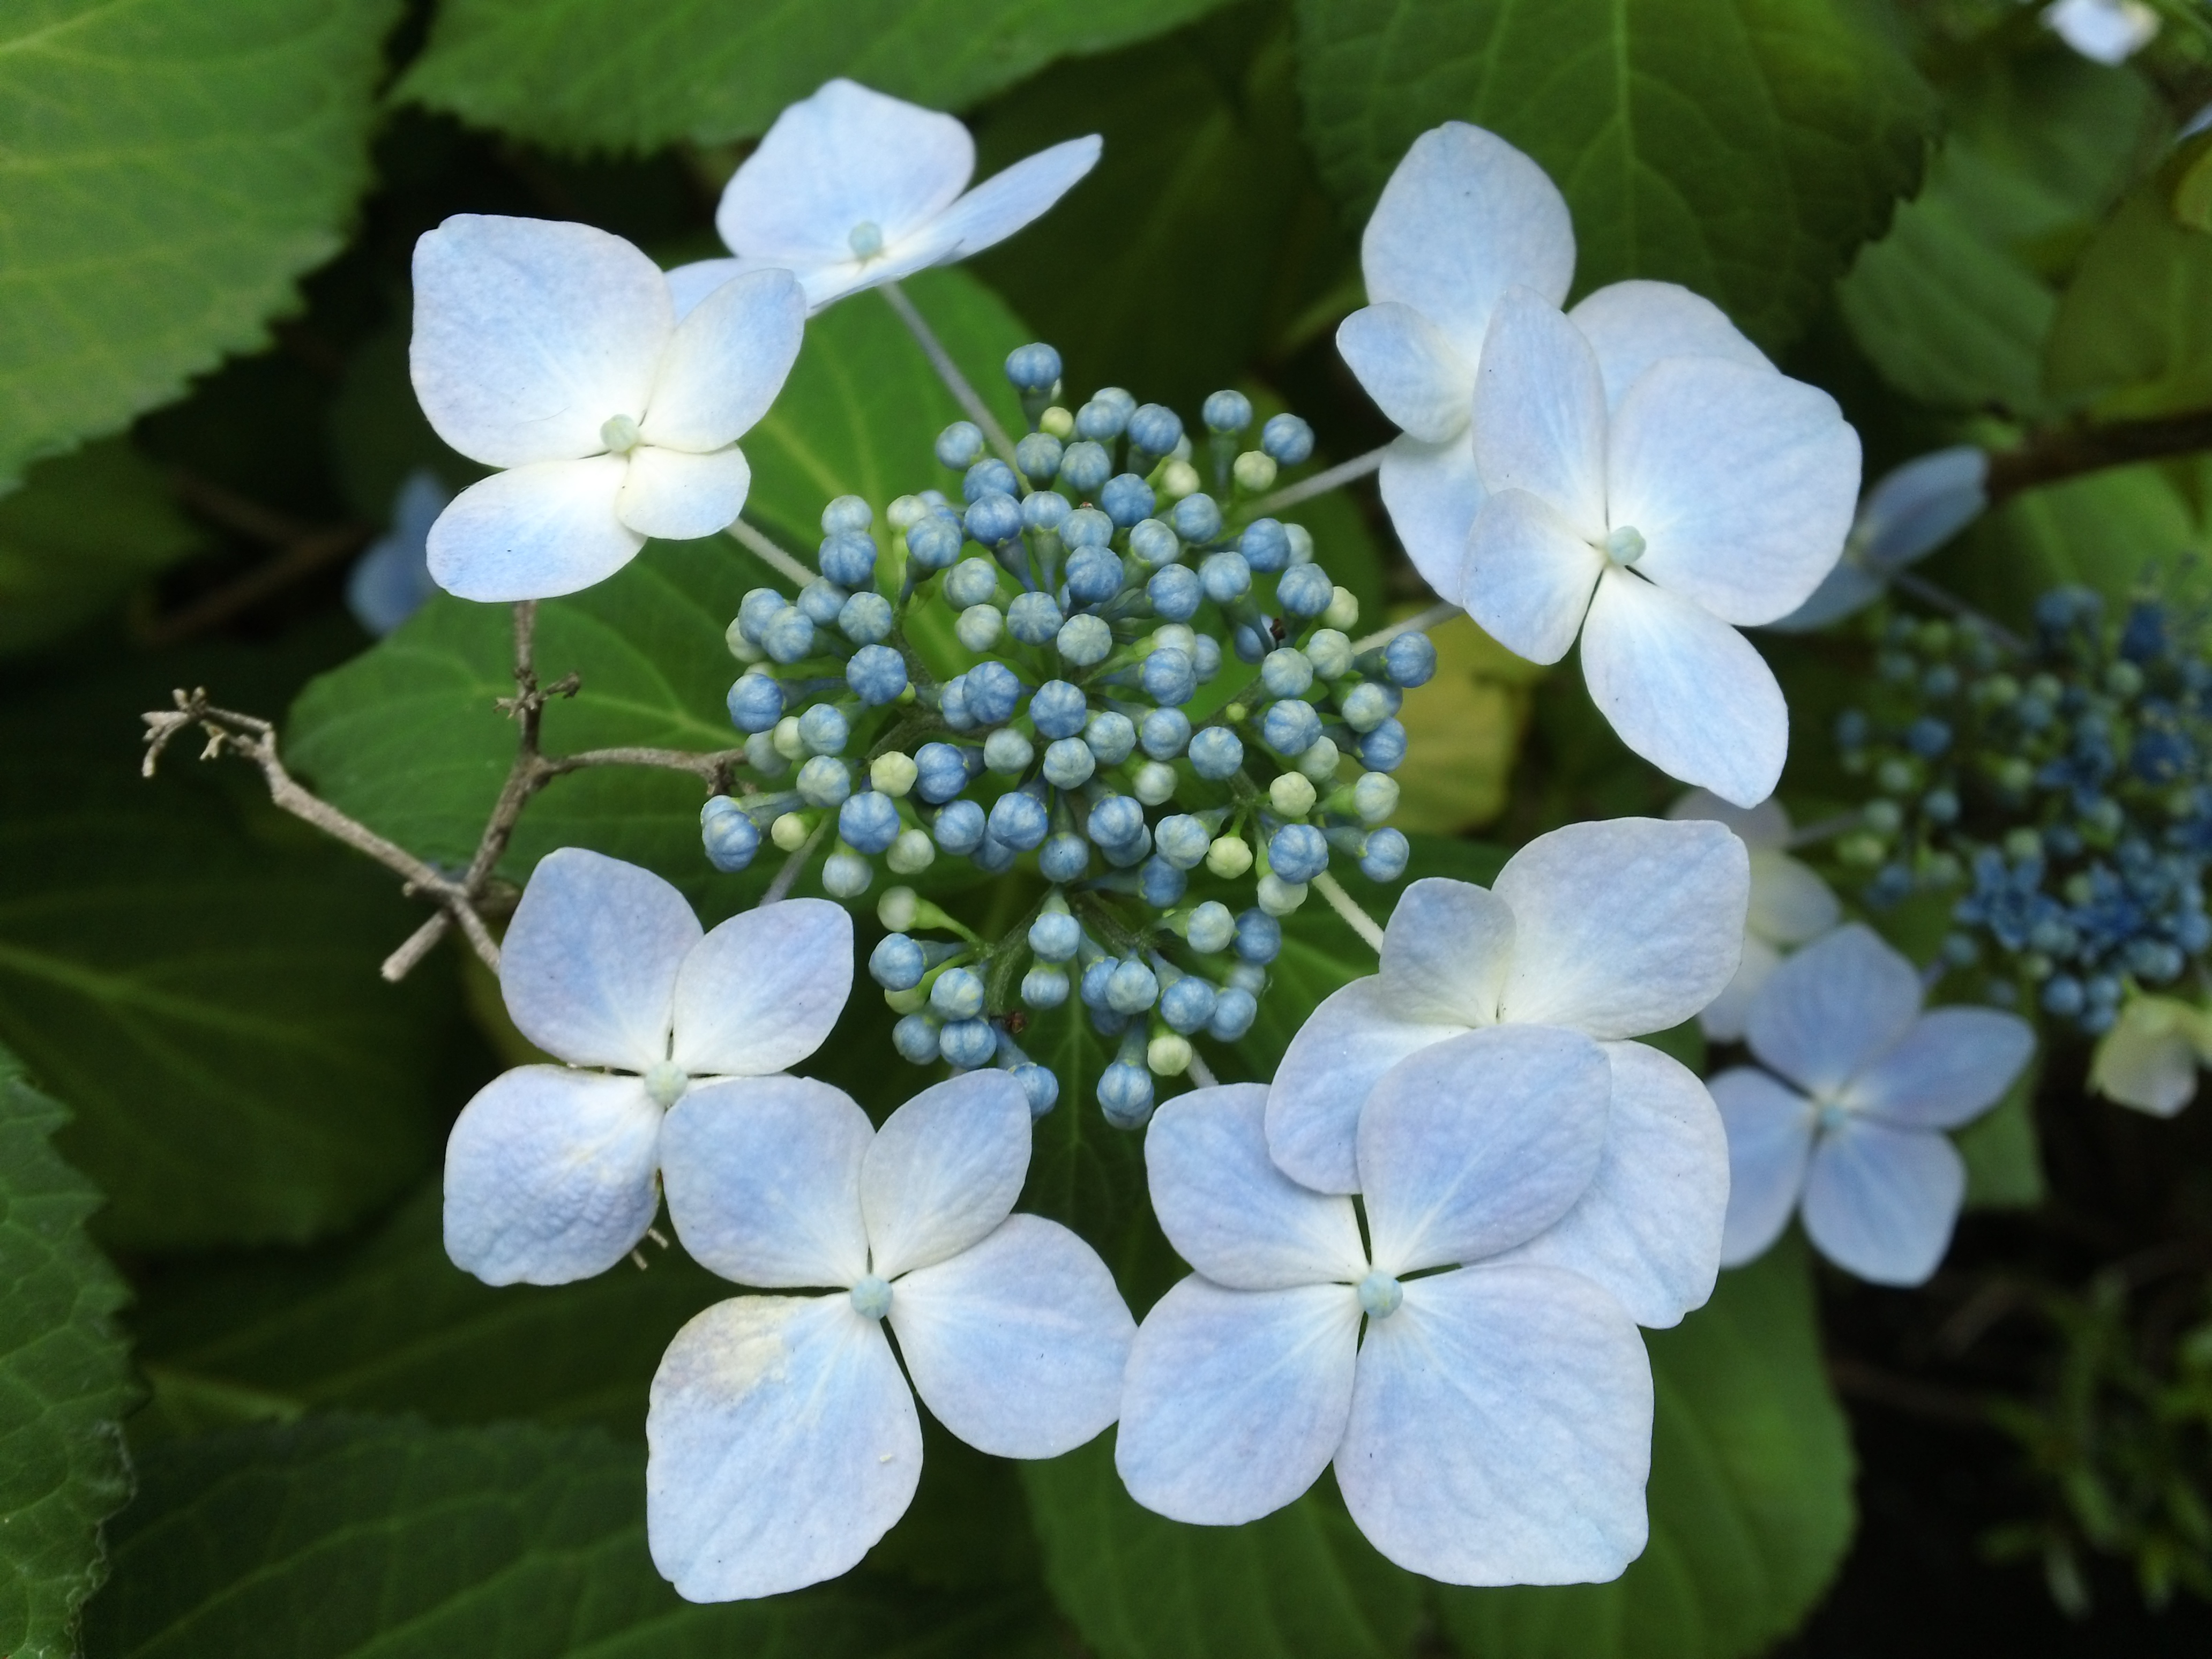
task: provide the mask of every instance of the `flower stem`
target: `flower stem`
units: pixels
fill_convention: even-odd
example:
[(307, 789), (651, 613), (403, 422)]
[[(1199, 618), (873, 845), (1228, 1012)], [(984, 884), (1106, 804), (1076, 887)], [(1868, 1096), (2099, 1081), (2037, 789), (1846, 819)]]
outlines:
[(1186, 1073), (1196, 1086), (1203, 1088), (1217, 1087), (1217, 1080), (1201, 1057), (1193, 1051)]
[(936, 373), (1002, 459), (1011, 466), (1015, 465), (1014, 447), (1003, 428), (965, 376), (897, 282), (887, 282), (878, 286), (880, 293), (910, 331)]
[(1353, 899), (1332, 874), (1324, 870), (1313, 878), (1310, 884), (1369, 946), (1380, 953), (1384, 943), (1384, 929)]
[(1788, 849), (1795, 850), (1826, 841), (1860, 827), (1863, 821), (1863, 812), (1856, 808), (1815, 822), (1797, 829), (1791, 833), (1786, 844)]
[(796, 883), (805, 864), (827, 832), (833, 818), (826, 814), (802, 845), (791, 854), (766, 890), (757, 908), (764, 908), (785, 899)]
[(756, 527), (739, 519), (726, 527), (726, 533), (747, 549), (785, 578), (803, 590), (815, 580), (815, 574)]
[(1351, 649), (1356, 653), (1381, 647), (1405, 633), (1432, 628), (1465, 614), (1463, 607), (1448, 601), (1442, 601), (1412, 617), (1352, 641)]
[(1891, 579), (1897, 588), (1923, 602), (1965, 620), (1972, 621), (1985, 629), (1996, 643), (2013, 653), (2025, 654), (2028, 648), (2027, 642), (2007, 628), (1964, 600), (1908, 568), (1896, 571)]
[(1251, 502), (1249, 510), (1255, 516), (1267, 515), (1326, 493), (1378, 471), (1389, 447), (1386, 445), (1329, 468)]

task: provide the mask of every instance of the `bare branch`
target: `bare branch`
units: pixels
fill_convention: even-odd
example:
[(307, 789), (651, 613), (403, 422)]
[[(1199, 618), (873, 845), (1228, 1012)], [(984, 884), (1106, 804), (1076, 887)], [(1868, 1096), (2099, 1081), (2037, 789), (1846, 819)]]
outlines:
[(2088, 426), (2069, 426), (2036, 434), (2014, 448), (1991, 453), (1985, 491), (1992, 505), (2023, 490), (2095, 471), (2212, 449), (2212, 410), (2197, 410), (2174, 415)]

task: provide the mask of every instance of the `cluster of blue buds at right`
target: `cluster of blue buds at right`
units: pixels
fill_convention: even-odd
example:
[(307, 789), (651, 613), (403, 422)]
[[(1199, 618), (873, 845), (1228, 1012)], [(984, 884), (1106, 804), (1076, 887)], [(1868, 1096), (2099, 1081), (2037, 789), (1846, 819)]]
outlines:
[(1206, 398), (1203, 456), (1174, 411), (1109, 386), (1072, 411), (1059, 404), (1060, 356), (1038, 343), (1012, 352), (1006, 367), (1030, 421), (1008, 464), (964, 421), (939, 435), (936, 459), (957, 477), (958, 499), (933, 489), (889, 501), (881, 530), (867, 501), (841, 496), (824, 509), (817, 578), (794, 598), (766, 587), (747, 593), (727, 638), (747, 669), (729, 691), (729, 714), (747, 738), (748, 792), (709, 800), (702, 819), (708, 857), (726, 872), (745, 868), (765, 838), (790, 851), (835, 836), (821, 872), (825, 891), (850, 902), (871, 890), (878, 863), (917, 883), (943, 858), (1031, 879), (1036, 897), (1011, 931), (988, 939), (907, 884), (883, 894), (878, 913), (890, 931), (868, 964), (898, 1018), (895, 1046), (914, 1063), (1014, 1068), (1040, 1115), (1056, 1103), (1059, 1080), (1019, 1047), (1030, 1020), (1074, 1000), (1115, 1053), (1097, 1088), (1109, 1121), (1133, 1128), (1150, 1115), (1155, 1081), (1190, 1069), (1194, 1036), (1233, 1043), (1250, 1028), (1289, 915), (1337, 860), (1381, 882), (1401, 876), (1410, 848), (1389, 818), (1407, 745), (1400, 699), (1435, 672), (1435, 648), (1423, 633), (1389, 631), (1357, 643), (1358, 601), (1319, 564), (1304, 527), (1255, 514), (1255, 503), (1313, 453), (1311, 429), (1287, 413), (1255, 424), (1250, 400), (1232, 390)]
[(2008, 971), (1987, 981), (1988, 1000), (2009, 1006), (2027, 994), (2046, 1012), (2093, 1035), (2109, 1030), (2132, 989), (2172, 985), (2212, 944), (2203, 876), (2212, 849), (2212, 669), (2167, 601), (2142, 597), (2114, 624), (2094, 592), (2069, 586), (2047, 592), (2037, 605), (2035, 636), (2024, 657), (2005, 648), (1984, 626), (1894, 616), (1875, 620), (1876, 665), (1891, 719), (1847, 710), (1837, 728), (1844, 769), (1869, 778), (1878, 792), (1837, 849), (1844, 864), (1872, 872), (1864, 897), (1881, 908), (1919, 889), (1960, 890), (1943, 952), (1950, 968), (1970, 969), (1992, 953)]

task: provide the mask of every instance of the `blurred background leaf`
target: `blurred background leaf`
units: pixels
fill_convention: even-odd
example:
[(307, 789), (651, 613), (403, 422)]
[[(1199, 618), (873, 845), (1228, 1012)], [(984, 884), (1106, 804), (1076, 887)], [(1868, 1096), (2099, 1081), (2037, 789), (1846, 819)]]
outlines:
[(204, 549), (206, 534), (180, 512), (161, 472), (124, 440), (109, 440), (34, 465), (22, 486), (0, 498), (0, 656), (55, 639), (90, 621), (154, 574)]

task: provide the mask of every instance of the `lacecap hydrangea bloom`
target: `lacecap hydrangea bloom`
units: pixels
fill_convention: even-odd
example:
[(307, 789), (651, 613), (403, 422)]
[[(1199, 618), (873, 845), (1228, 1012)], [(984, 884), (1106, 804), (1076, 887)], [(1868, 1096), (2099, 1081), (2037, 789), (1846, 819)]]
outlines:
[(461, 454), (501, 471), (464, 490), (434, 522), (427, 541), (429, 573), (449, 592), (484, 602), (523, 600), (564, 595), (601, 581), (634, 558), (647, 538), (693, 538), (720, 532), (737, 519), (748, 493), (750, 470), (736, 441), (768, 410), (795, 360), (804, 328), (805, 301), (789, 272), (762, 270), (726, 284), (678, 322), (667, 279), (649, 258), (620, 238), (580, 224), (462, 214), (422, 237), (415, 248), (411, 376), (422, 408), (435, 432)]
[(1612, 1579), (1643, 1549), (1654, 1392), (1636, 1322), (1603, 1285), (1565, 1267), (1526, 1258), (1525, 1248), (1574, 1208), (1606, 1158), (1608, 1060), (1591, 1038), (1553, 1026), (1488, 1027), (1425, 1049), (1395, 1066), (1374, 1091), (1358, 1122), (1357, 1158), (1368, 1242), (1350, 1198), (1300, 1188), (1268, 1158), (1265, 1090), (1255, 1085), (1198, 1090), (1163, 1104), (1146, 1134), (1146, 1160), (1153, 1205), (1170, 1242), (1196, 1270), (1154, 1305), (1137, 1334), (1122, 1397), (1115, 1465), (1138, 1502), (1183, 1522), (1230, 1526), (1255, 1519), (1297, 1498), (1331, 1463), (1353, 1521), (1383, 1554), (1412, 1571), (1462, 1584), (1552, 1583)]
[(1815, 872), (1787, 853), (1793, 830), (1787, 810), (1772, 798), (1749, 810), (1735, 807), (1708, 791), (1696, 790), (1680, 798), (1668, 811), (1669, 818), (1711, 820), (1726, 825), (1746, 844), (1749, 865), (1749, 893), (1740, 965), (1726, 988), (1698, 1016), (1708, 1039), (1729, 1042), (1741, 1039), (1751, 1002), (1787, 953), (1829, 931), (1841, 921), (1838, 897)]
[[(1727, 1194), (1727, 1146), (1713, 1103), (1693, 1074), (1657, 1049), (1629, 1040), (1690, 1019), (1727, 985), (1737, 967), (1747, 901), (1748, 865), (1744, 844), (1720, 823), (1625, 819), (1571, 826), (1531, 841), (1506, 864), (1491, 889), (1431, 878), (1408, 885), (1386, 927), (1378, 975), (1353, 981), (1322, 1002), (1292, 1040), (1276, 1073), (1266, 1109), (1266, 1139), (1273, 1161), (1289, 1177), (1318, 1191), (1343, 1194), (1361, 1190), (1360, 1127), (1376, 1092), (1408, 1057), (1497, 1025), (1559, 1028), (1595, 1039), (1611, 1074), (1601, 1162), (1568, 1210), (1516, 1243), (1511, 1259), (1565, 1267), (1604, 1287), (1644, 1325), (1670, 1326), (1708, 1297), (1716, 1278)], [(1448, 1066), (1423, 1074), (1457, 1099), (1479, 1099), (1480, 1077), (1454, 1080)]]
[(593, 1275), (621, 1261), (643, 1237), (659, 1206), (665, 1113), (681, 1100), (710, 1085), (728, 1110), (743, 1109), (733, 1079), (763, 1079), (808, 1056), (825, 1040), (850, 992), (854, 958), (852, 921), (838, 905), (797, 898), (738, 915), (706, 933), (678, 890), (649, 872), (588, 851), (566, 848), (545, 856), (534, 869), (503, 941), (500, 973), (506, 1007), (523, 1036), (568, 1066), (530, 1065), (506, 1072), (473, 1097), (451, 1130), (444, 1171), (444, 1238), (455, 1264), (490, 1284), (557, 1284)]
[(1747, 1042), (1765, 1069), (1734, 1067), (1710, 1081), (1727, 1128), (1731, 1176), (1723, 1261), (1733, 1267), (1764, 1253), (1798, 1209), (1813, 1244), (1836, 1264), (1871, 1282), (1905, 1285), (1924, 1283), (1943, 1257), (1965, 1192), (1964, 1163), (1946, 1135), (1996, 1105), (2033, 1054), (2033, 1031), (2019, 1017), (1985, 1008), (1942, 1007), (1923, 1014), (1921, 978), (1911, 963), (1863, 926), (1850, 924), (1810, 945), (1776, 969), (1749, 1010)]
[[(812, 1287), (815, 1296), (740, 1296), (705, 1310), (678, 1332), (653, 1379), (648, 1415), (647, 1526), (654, 1562), (687, 1599), (714, 1601), (776, 1594), (842, 1574), (900, 1518), (916, 1492), (922, 1450), (915, 1394), (947, 1430), (979, 1449), (1006, 1458), (1050, 1458), (1092, 1439), (1115, 1419), (1134, 1324), (1109, 1272), (1086, 1243), (1055, 1222), (1012, 1212), (1030, 1157), (1030, 1112), (1019, 1085), (1004, 1073), (983, 1071), (935, 1085), (894, 1111), (878, 1131), (851, 1098), (822, 1083), (787, 1077), (713, 1085), (679, 1102), (666, 1126), (669, 1213), (689, 1253), (726, 1279), (768, 1289)], [(896, 1335), (903, 1378), (884, 1328)]]
[(794, 274), (813, 312), (849, 294), (968, 257), (1011, 235), (1045, 212), (1096, 165), (1103, 143), (1096, 135), (1063, 142), (1024, 159), (969, 191), (975, 149), (968, 131), (956, 118), (907, 103), (840, 77), (784, 110), (726, 185), (718, 209), (715, 227), (736, 258), (696, 262), (668, 273), (680, 311), (685, 311), (736, 275), (771, 267)]
[(1858, 440), (1827, 394), (1784, 376), (1708, 301), (1671, 283), (1618, 283), (1560, 313), (1573, 269), (1573, 239), (1564, 200), (1539, 168), (1492, 136), (1455, 123), (1419, 139), (1386, 189), (1362, 248), (1371, 305), (1340, 327), (1340, 349), (1379, 405), (1408, 433), (1386, 459), (1382, 489), (1395, 526), (1427, 580), (1511, 651), (1538, 663), (1557, 662), (1579, 635), (1590, 694), (1631, 749), (1672, 775), (1748, 807), (1771, 794), (1787, 750), (1787, 711), (1771, 671), (1735, 629), (1788, 616), (1813, 593), (1842, 551), (1858, 483)]

